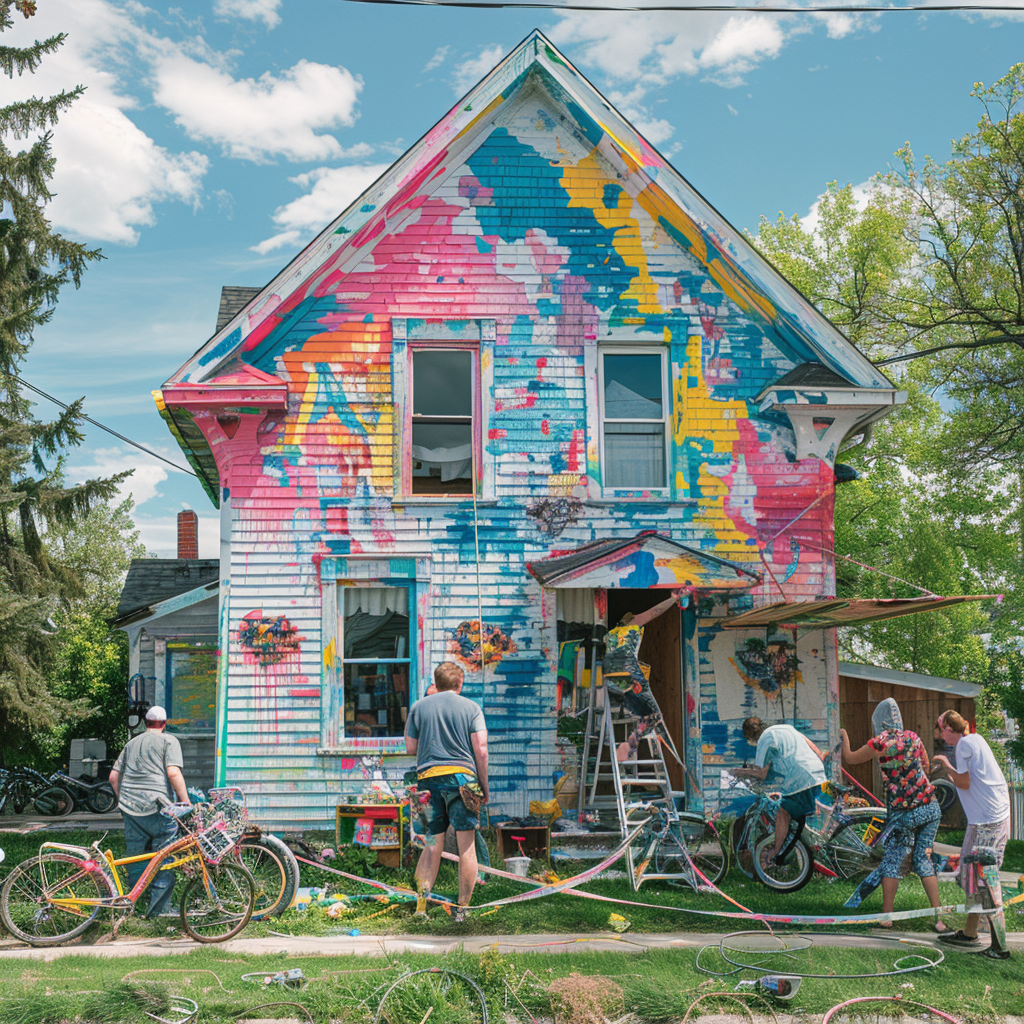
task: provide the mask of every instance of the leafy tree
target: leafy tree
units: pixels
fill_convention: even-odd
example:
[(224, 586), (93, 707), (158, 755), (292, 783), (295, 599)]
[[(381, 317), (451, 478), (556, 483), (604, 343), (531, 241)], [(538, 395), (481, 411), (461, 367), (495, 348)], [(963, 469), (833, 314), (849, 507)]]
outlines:
[[(34, 97), (0, 106), (0, 732), (7, 752), (66, 717), (86, 712), (87, 700), (58, 697), (47, 683), (47, 670), (54, 660), (57, 629), (53, 621), (61, 595), (81, 592), (81, 583), (69, 565), (47, 548), (46, 534), (79, 520), (92, 506), (111, 497), (123, 476), (65, 487), (62, 474), (62, 455), (80, 442), (81, 400), (51, 423), (36, 419), (20, 388), (18, 373), (37, 327), (52, 319), (60, 289), (68, 283), (78, 286), (87, 263), (101, 254), (55, 233), (45, 215), (54, 163), (50, 132), (61, 114), (83, 91), (81, 87), (47, 98)], [(8, 78), (34, 72), (44, 58), (62, 45), (63, 34), (23, 47), (0, 46), (0, 69)], [(14, 10), (29, 18), (36, 9), (31, 0), (0, 0), (0, 32), (12, 28)]]

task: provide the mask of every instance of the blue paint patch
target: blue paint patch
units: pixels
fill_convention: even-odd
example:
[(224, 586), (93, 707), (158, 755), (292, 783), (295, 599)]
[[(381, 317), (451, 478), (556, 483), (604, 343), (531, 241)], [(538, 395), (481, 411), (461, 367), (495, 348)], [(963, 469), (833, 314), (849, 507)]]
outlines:
[(210, 362), (230, 353), (235, 347), (241, 343), (242, 337), (241, 327), (238, 327), (212, 349), (201, 356), (198, 361), (200, 366), (204, 366)]
[(622, 194), (624, 190), (619, 185), (612, 183), (604, 185), (603, 196), (603, 201), (605, 208), (610, 210), (618, 208), (619, 198)]
[(655, 565), (654, 553), (647, 551), (638, 551), (630, 559), (633, 564), (633, 571), (622, 581), (625, 586), (636, 589), (645, 589), (656, 585), (658, 581), (658, 575)]
[(482, 254), (490, 254), (493, 250), (493, 246), (482, 238), (477, 236), (475, 240), (478, 252)]
[(374, 204), (363, 204), (360, 208), (360, 212), (367, 213), (373, 212), (376, 208)]

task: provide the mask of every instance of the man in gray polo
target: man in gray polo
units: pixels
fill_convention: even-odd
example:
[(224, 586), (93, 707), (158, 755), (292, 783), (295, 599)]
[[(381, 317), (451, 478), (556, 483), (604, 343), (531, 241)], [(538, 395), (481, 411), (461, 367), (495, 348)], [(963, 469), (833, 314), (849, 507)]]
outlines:
[[(177, 838), (177, 826), (173, 819), (160, 813), (160, 798), (190, 803), (182, 771), (183, 760), (179, 739), (165, 733), (167, 714), (163, 707), (153, 706), (145, 714), (145, 732), (131, 739), (119, 756), (108, 779), (118, 797), (120, 810), (124, 819), (126, 856), (131, 857), (158, 850)], [(173, 870), (159, 871), (150, 887), (149, 917), (171, 914), (170, 903), (175, 881)], [(128, 885), (133, 887), (148, 864), (148, 860), (127, 865)]]
[(464, 786), (477, 790), (483, 804), (489, 801), (487, 732), (483, 712), (477, 704), (460, 694), (464, 679), (462, 670), (452, 662), (443, 662), (433, 673), (437, 693), (419, 700), (410, 708), (405, 735), (406, 752), (416, 757), (418, 790), (431, 796), (426, 807), (428, 842), (421, 855), (415, 873), (417, 888), (421, 895), (416, 912), (421, 913), (426, 909), (423, 897), (433, 886), (440, 865), (444, 835), (450, 822), (455, 831), (459, 855), (459, 905), (469, 906), (478, 873), (474, 839), (480, 819), (466, 807), (461, 791)]

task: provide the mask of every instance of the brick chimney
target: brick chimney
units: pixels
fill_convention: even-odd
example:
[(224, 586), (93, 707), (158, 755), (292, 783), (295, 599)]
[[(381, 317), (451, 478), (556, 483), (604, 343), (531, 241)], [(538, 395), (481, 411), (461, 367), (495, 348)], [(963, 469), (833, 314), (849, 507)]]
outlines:
[(198, 516), (193, 510), (182, 510), (177, 517), (177, 558), (182, 559), (198, 559)]

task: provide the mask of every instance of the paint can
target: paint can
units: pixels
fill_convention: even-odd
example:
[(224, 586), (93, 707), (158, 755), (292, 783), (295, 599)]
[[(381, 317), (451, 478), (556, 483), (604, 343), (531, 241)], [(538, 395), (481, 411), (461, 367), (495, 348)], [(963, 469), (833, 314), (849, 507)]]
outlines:
[(523, 856), (508, 857), (505, 860), (506, 869), (511, 873), (521, 877), (527, 877), (531, 858)]

